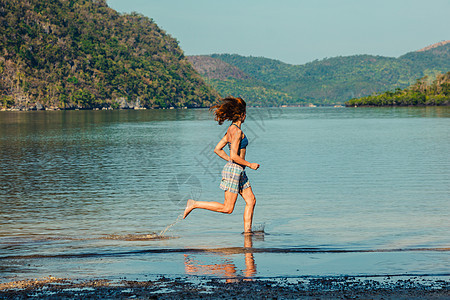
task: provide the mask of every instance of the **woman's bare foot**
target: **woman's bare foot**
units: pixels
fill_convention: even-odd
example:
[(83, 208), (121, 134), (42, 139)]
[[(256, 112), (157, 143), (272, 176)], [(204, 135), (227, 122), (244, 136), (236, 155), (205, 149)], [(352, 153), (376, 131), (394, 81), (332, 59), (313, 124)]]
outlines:
[(191, 199), (188, 199), (184, 213), (183, 218), (184, 220), (188, 215), (194, 208), (195, 201)]

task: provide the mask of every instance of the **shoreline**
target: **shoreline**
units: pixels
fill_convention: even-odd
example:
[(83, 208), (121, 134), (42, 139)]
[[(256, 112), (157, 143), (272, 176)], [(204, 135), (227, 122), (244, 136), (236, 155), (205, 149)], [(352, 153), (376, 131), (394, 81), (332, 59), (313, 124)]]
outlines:
[(449, 104), (437, 105), (345, 105), (345, 107), (350, 108), (381, 108), (385, 107), (396, 108), (400, 108), (404, 107), (406, 108), (417, 107), (421, 108), (426, 107), (448, 107), (450, 106), (450, 102)]
[(119, 280), (99, 279), (83, 280), (49, 277), (40, 279), (16, 281), (0, 284), (0, 298), (13, 299), (24, 299), (30, 297), (41, 299), (62, 299), (85, 298), (101, 299), (106, 298), (127, 299), (131, 298), (148, 299), (164, 299), (229, 298), (250, 299), (261, 298), (306, 299), (360, 298), (381, 299), (448, 299), (450, 295), (450, 285), (449, 276), (438, 277), (420, 276), (408, 276), (394, 277), (390, 276), (376, 277), (308, 277), (288, 278), (284, 277), (258, 278), (254, 279), (246, 277), (224, 278), (198, 277), (193, 276), (173, 278), (162, 276), (146, 281), (130, 280), (123, 278)]
[[(0, 108), (0, 112), (25, 112), (48, 111), (107, 111), (116, 110), (122, 111), (145, 110), (175, 110), (198, 109), (209, 109), (209, 107), (169, 107), (165, 108), (161, 107), (153, 107), (149, 108), (145, 107), (125, 108), (114, 108), (110, 107), (94, 108), (46, 108), (42, 109), (24, 108), (19, 108), (15, 107), (13, 108)], [(280, 106), (246, 106), (252, 108), (276, 108), (297, 107), (301, 108), (322, 107), (345, 107), (343, 106), (332, 106), (334, 105), (326, 106), (309, 106), (293, 105), (291, 106), (284, 105)]]
[[(66, 111), (122, 111), (145, 110), (179, 110), (202, 109), (209, 109), (209, 107), (169, 107), (165, 108), (159, 107), (153, 107), (149, 108), (145, 107), (125, 108), (114, 108), (110, 107), (94, 108), (46, 108), (42, 109), (26, 108), (15, 108), (0, 108), (0, 112), (23, 112)], [(401, 105), (386, 105), (382, 106), (370, 105), (338, 105), (292, 105), (270, 106), (247, 106), (250, 108), (325, 108), (323, 107), (332, 108), (414, 108), (437, 107), (450, 107), (450, 104), (442, 105), (407, 105), (409, 106)]]

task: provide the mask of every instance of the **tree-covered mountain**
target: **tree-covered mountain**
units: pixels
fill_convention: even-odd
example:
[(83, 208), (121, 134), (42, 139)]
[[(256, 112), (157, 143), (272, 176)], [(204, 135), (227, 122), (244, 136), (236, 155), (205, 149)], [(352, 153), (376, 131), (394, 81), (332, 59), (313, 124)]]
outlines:
[(199, 73), (203, 75), (206, 81), (218, 91), (220, 95), (224, 97), (230, 95), (243, 97), (247, 101), (249, 105), (256, 106), (274, 106), (285, 105), (294, 103), (294, 99), (285, 92), (280, 91), (268, 84), (253, 78), (236, 67), (219, 59), (208, 56), (189, 56), (188, 59)]
[(176, 40), (159, 28), (151, 19), (135, 13), (129, 14), (120, 14), (108, 7), (105, 0), (0, 0), (0, 106), (31, 108), (37, 104), (48, 107), (71, 108), (77, 107), (86, 108), (111, 106), (116, 107), (128, 103), (148, 107), (196, 107), (209, 106), (218, 98), (218, 94), (200, 77), (185, 57)]
[(428, 76), (418, 79), (416, 83), (405, 89), (398, 89), (393, 92), (389, 91), (360, 98), (351, 99), (344, 104), (347, 106), (437, 106), (450, 105), (450, 71), (445, 74), (438, 74), (433, 82), (429, 84)]
[[(261, 86), (269, 86), (274, 91), (286, 94), (290, 99), (290, 103), (302, 103), (309, 102), (317, 104), (326, 104), (343, 103), (350, 99), (388, 90), (402, 89), (409, 86), (418, 78), (425, 76), (433, 77), (440, 73), (450, 71), (450, 41), (445, 41), (414, 52), (411, 52), (397, 58), (368, 55), (356, 55), (352, 56), (328, 58), (301, 65), (293, 65), (274, 60), (261, 57), (246, 57), (238, 55), (222, 54), (214, 54), (209, 56), (213, 58), (229, 64), (234, 68), (237, 68)], [(214, 78), (203, 72), (198, 63), (193, 66), (221, 93), (224, 89), (231, 94), (238, 94), (240, 85), (234, 81)], [(251, 95), (245, 95), (251, 101)], [(254, 90), (259, 88), (255, 85)]]

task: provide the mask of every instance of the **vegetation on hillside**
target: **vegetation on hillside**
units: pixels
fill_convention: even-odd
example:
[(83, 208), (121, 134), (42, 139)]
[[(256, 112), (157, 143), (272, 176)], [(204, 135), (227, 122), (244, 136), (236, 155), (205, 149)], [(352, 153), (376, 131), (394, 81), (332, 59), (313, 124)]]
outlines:
[(231, 78), (236, 79), (243, 80), (252, 79), (249, 75), (245, 73), (238, 68), (223, 61), (222, 60), (213, 58), (209, 56), (203, 55), (199, 55), (197, 56), (188, 56), (187, 59), (191, 62), (193, 66), (200, 74), (209, 79), (213, 79), (226, 80)]
[(429, 106), (450, 105), (450, 72), (443, 74), (439, 74), (432, 83), (428, 83), (428, 76), (418, 79), (416, 83), (405, 89), (397, 89), (393, 92), (388, 91), (383, 93), (377, 94), (356, 99), (352, 99), (345, 103), (348, 106)]
[(211, 79), (207, 79), (207, 82), (217, 90), (222, 97), (230, 95), (241, 97), (251, 106), (274, 106), (298, 104), (300, 102), (295, 102), (291, 96), (284, 92), (279, 91), (267, 85), (265, 85), (258, 81), (250, 79), (236, 79), (230, 78), (225, 80)]
[(207, 82), (217, 90), (222, 97), (230, 95), (243, 97), (250, 106), (273, 106), (293, 104), (294, 102), (292, 97), (286, 93), (279, 91), (268, 84), (262, 82), (251, 77), (236, 67), (218, 59), (208, 56), (189, 56), (188, 59), (199, 73), (204, 76)]
[[(443, 43), (438, 46), (418, 52), (411, 52), (397, 58), (367, 55), (358, 55), (343, 57), (337, 57), (318, 60), (302, 65), (291, 65), (275, 60), (259, 57), (245, 57), (237, 55), (223, 54), (215, 54), (210, 56), (221, 60), (239, 69), (255, 80), (269, 85), (275, 90), (287, 94), (296, 102), (311, 102), (319, 105), (341, 103), (356, 97), (361, 97), (388, 90), (403, 89), (414, 83), (415, 79), (425, 76), (434, 77), (438, 74), (450, 70), (450, 43)], [(217, 89), (217, 84), (212, 84)], [(232, 90), (232, 85), (228, 88)]]
[(38, 104), (49, 107), (70, 108), (116, 107), (125, 102), (138, 102), (138, 106), (153, 107), (193, 107), (210, 106), (218, 97), (217, 93), (204, 82), (185, 57), (176, 40), (159, 28), (151, 19), (135, 13), (129, 14), (120, 14), (108, 7), (105, 0), (0, 0), (0, 107), (31, 107)]

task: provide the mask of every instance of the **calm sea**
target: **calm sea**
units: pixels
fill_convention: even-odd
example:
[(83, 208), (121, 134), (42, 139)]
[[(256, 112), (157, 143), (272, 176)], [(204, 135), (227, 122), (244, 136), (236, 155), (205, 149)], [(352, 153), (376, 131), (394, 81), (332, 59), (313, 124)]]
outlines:
[(242, 236), (244, 201), (240, 198), (232, 215), (226, 215), (195, 209), (186, 220), (180, 220), (186, 200), (223, 201), (223, 191), (219, 189), (220, 173), (224, 163), (212, 150), (228, 127), (216, 125), (209, 110), (83, 111), (6, 112), (0, 113), (0, 281), (51, 276), (78, 278), (144, 278), (155, 275), (244, 276), (251, 277), (353, 275), (450, 275), (450, 111), (449, 107), (427, 108), (250, 108), (243, 130), (249, 139), (247, 161), (260, 163), (260, 170), (246, 170), (257, 199), (254, 220), (255, 237)]

